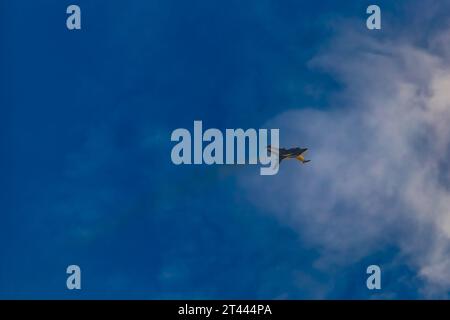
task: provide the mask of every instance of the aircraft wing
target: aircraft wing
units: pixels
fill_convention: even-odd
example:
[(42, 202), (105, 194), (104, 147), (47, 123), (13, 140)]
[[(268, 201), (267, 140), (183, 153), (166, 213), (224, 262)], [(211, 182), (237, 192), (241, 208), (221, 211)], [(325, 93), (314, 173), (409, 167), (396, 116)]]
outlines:
[(298, 155), (302, 155), (304, 153), (309, 149), (306, 148), (296, 148), (288, 150), (289, 152), (298, 156)]

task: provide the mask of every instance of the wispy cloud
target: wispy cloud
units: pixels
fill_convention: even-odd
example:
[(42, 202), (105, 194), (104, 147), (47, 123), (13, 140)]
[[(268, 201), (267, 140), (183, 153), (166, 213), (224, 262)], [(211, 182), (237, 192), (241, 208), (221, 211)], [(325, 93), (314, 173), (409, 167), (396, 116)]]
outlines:
[(415, 270), (424, 283), (423, 296), (439, 296), (447, 294), (450, 289), (450, 170), (448, 158), (450, 151), (450, 54), (449, 30), (428, 31), (428, 38), (425, 44), (410, 36), (405, 37), (401, 31), (391, 38), (387, 32), (378, 38), (366, 30), (345, 27), (311, 62), (311, 67), (326, 71), (342, 84), (342, 91), (331, 98), (332, 104), (326, 111), (303, 107), (282, 113), (269, 121), (269, 127), (280, 128), (281, 141), (287, 146), (306, 146), (310, 148), (311, 165), (301, 167), (297, 162), (283, 162), (280, 172), (276, 177), (246, 177), (241, 183), (255, 203), (276, 215), (299, 232), (304, 240), (322, 253), (316, 267), (332, 264), (343, 268), (386, 246), (398, 247), (401, 260)]

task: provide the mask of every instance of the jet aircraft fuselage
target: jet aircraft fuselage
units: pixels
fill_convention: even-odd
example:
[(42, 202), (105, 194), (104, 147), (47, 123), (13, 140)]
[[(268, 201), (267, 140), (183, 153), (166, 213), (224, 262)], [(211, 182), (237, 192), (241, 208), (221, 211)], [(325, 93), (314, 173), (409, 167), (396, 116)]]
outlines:
[(282, 148), (279, 149), (269, 146), (267, 147), (270, 154), (270, 152), (278, 153), (279, 158), (279, 162), (280, 162), (284, 159), (296, 159), (300, 161), (304, 164), (310, 162), (310, 160), (306, 160), (304, 156), (304, 153), (309, 149), (305, 148), (292, 148), (288, 149)]

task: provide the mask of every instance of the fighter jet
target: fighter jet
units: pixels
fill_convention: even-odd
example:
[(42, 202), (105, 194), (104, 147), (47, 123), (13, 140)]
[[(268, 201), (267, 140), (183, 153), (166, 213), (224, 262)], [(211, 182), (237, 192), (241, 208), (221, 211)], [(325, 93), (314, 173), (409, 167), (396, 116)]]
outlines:
[(305, 159), (303, 154), (309, 149), (305, 148), (295, 148), (287, 149), (281, 148), (279, 149), (272, 147), (269, 145), (267, 148), (269, 152), (269, 155), (272, 151), (273, 152), (279, 156), (279, 162), (280, 164), (283, 159), (296, 159), (305, 164), (311, 161), (312, 160), (307, 160)]

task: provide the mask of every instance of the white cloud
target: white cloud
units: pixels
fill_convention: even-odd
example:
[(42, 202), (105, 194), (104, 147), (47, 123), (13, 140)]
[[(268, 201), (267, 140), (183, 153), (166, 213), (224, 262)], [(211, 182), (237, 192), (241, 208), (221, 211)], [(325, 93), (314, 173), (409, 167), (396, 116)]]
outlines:
[(296, 146), (309, 147), (312, 161), (307, 167), (288, 160), (282, 163), (279, 174), (274, 177), (247, 176), (241, 182), (254, 202), (297, 230), (304, 240), (321, 251), (321, 259), (317, 262), (317, 266), (333, 264), (346, 266), (386, 245), (396, 246), (407, 264), (425, 281), (424, 295), (442, 295), (450, 290), (450, 152), (450, 64), (446, 53), (450, 53), (443, 40), (449, 38), (450, 32), (442, 31), (431, 39), (429, 47), (416, 47), (411, 40), (393, 39), (376, 40), (370, 33), (358, 34), (350, 31), (341, 33), (311, 63), (312, 68), (320, 68), (330, 73), (343, 84), (342, 92), (332, 99), (333, 105), (325, 111), (311, 108), (294, 109), (279, 115), (270, 121), (267, 127), (280, 128), (281, 139), (286, 147)]

